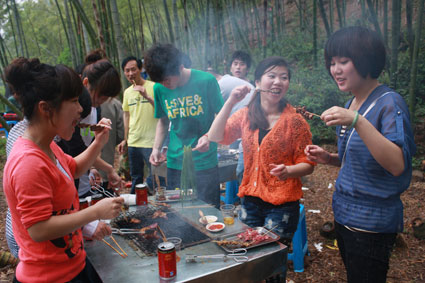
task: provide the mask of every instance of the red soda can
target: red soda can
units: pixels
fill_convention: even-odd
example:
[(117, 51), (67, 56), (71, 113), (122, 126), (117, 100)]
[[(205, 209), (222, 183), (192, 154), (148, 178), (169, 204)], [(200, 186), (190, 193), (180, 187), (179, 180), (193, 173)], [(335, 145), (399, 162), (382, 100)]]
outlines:
[(95, 194), (91, 196), (91, 201), (90, 205), (93, 205), (99, 201), (104, 198), (103, 194)]
[(176, 261), (176, 253), (175, 246), (173, 243), (169, 242), (163, 242), (158, 245), (158, 253), (157, 251), (158, 256), (159, 272), (159, 277), (164, 280), (170, 280), (176, 277), (177, 272)]
[(138, 184), (135, 186), (136, 200), (136, 205), (147, 205), (148, 203), (148, 188), (146, 184)]
[(79, 199), (79, 210), (82, 210), (88, 207), (89, 206), (88, 199), (86, 198), (83, 198)]

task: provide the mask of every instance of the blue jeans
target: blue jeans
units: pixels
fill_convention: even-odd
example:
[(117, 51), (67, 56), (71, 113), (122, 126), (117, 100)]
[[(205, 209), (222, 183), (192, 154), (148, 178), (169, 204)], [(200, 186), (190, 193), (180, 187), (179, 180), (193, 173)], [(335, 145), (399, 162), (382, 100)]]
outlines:
[(244, 170), (244, 166), (243, 151), (242, 151), (238, 153), (240, 154), (239, 155), (236, 170), (236, 175), (239, 182), (239, 186), (242, 182)]
[[(239, 219), (249, 226), (252, 227), (264, 227), (268, 229), (271, 229), (280, 236), (280, 241), (289, 246), (292, 240), (292, 238), (297, 228), (299, 216), (299, 201), (287, 203), (275, 206), (269, 203), (265, 202), (259, 198), (250, 196), (244, 196), (242, 203), (242, 207), (239, 213)], [(287, 269), (286, 262), (284, 262), (281, 276), (285, 283)]]
[[(209, 204), (213, 205), (217, 208), (219, 208), (220, 200), (220, 187), (218, 171), (218, 166), (212, 168), (200, 171), (196, 171), (196, 182), (197, 198)], [(180, 184), (181, 176), (181, 170), (167, 168), (167, 189), (173, 190), (176, 188), (181, 188)]]
[(381, 233), (355, 232), (348, 229), (344, 226), (336, 222), (335, 223), (335, 227), (336, 237), (340, 253), (347, 272), (347, 279), (348, 283), (366, 282), (377, 283), (386, 283), (387, 272), (389, 268), (389, 261), (391, 253), (396, 237), (396, 233)]
[[(152, 148), (128, 147), (128, 151), (130, 172), (131, 177), (132, 181), (131, 193), (134, 194), (135, 192), (135, 185), (143, 183), (144, 175), (144, 163), (148, 166), (149, 171), (149, 175), (146, 180), (148, 187), (153, 190), (154, 186), (152, 178), (151, 169), (151, 165), (149, 161), (149, 158), (152, 152)], [(159, 177), (161, 185), (165, 187), (165, 180), (163, 177)]]

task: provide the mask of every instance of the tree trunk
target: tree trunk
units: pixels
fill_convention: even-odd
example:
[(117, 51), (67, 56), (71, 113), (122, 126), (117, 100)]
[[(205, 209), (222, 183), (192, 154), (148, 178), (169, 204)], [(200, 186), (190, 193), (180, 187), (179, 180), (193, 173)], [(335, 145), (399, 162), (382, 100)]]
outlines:
[(65, 0), (64, 2), (66, 25), (66, 33), (68, 34), (69, 42), (69, 47), (74, 69), (78, 64), (78, 55), (77, 50), (74, 33), (72, 26), (70, 13), (69, 12), (68, 0)]
[(267, 10), (268, 2), (267, 0), (263, 0), (263, 38), (262, 42), (263, 54), (263, 58), (266, 58), (267, 39)]
[(406, 17), (407, 35), (407, 39), (409, 47), (409, 56), (411, 61), (412, 61), (413, 55), (413, 48), (414, 42), (412, 26), (412, 19), (413, 9), (412, 0), (406, 0)]
[(145, 52), (145, 44), (144, 27), (143, 23), (142, 10), (141, 1), (139, 0), (138, 3), (138, 8), (140, 24), (139, 27), (141, 38), (141, 55), (143, 56)]
[(398, 60), (398, 52), (400, 36), (401, 5), (399, 0), (393, 0), (392, 3), (392, 36), (391, 59), (391, 79), (392, 87), (395, 88), (397, 87), (397, 82)]
[(174, 27), (175, 42), (177, 47), (181, 48), (181, 40), (180, 25), (178, 13), (177, 4), (177, 0), (173, 0), (172, 5), (173, 9)]
[(12, 5), (13, 13), (16, 25), (18, 38), (19, 40), (21, 50), (21, 54), (25, 57), (29, 57), (28, 55), (28, 51), (25, 40), (24, 33), (21, 22), (19, 12), (17, 8), (16, 1), (14, 0), (12, 0)]
[(383, 0), (383, 10), (384, 8), (383, 15), (383, 31), (384, 43), (387, 48), (388, 46), (388, 0)]
[(336, 1), (336, 5), (338, 17), (339, 24), (340, 28), (343, 28), (344, 26), (344, 22), (343, 18), (342, 11), (341, 3), (337, 0)]
[(382, 33), (379, 24), (377, 14), (375, 11), (372, 1), (373, 0), (367, 0), (367, 2), (371, 16), (371, 19), (374, 25), (376, 31), (383, 40), (383, 38)]
[(320, 12), (325, 28), (327, 35), (328, 39), (329, 38), (331, 34), (329, 24), (327, 18), (326, 11), (324, 5), (323, 0), (319, 0), (319, 8)]
[(156, 43), (156, 34), (154, 32), (153, 28), (151, 26), (148, 15), (146, 11), (146, 9), (145, 5), (144, 5), (142, 0), (139, 0), (139, 4), (140, 4), (143, 10), (148, 27), (153, 43)]
[[(111, 14), (112, 18), (115, 37), (116, 43), (117, 43), (118, 53), (119, 62), (121, 63), (126, 56), (127, 56), (128, 52), (124, 42), (123, 35), (122, 37), (121, 25), (119, 17), (119, 13), (116, 0), (111, 0), (110, 5), (111, 3)], [(125, 76), (121, 76), (121, 81), (123, 86), (129, 85), (128, 84), (128, 83), (124, 77)], [(119, 68), (120, 72), (122, 72), (121, 68)]]
[(333, 4), (334, 4), (333, 0), (330, 0), (329, 3), (329, 18), (330, 30), (331, 34), (333, 33), (334, 29), (333, 23), (334, 21), (334, 13)]
[(424, 13), (424, 0), (420, 0), (418, 4), (418, 12), (416, 22), (416, 28), (414, 45), (412, 57), (412, 64), (410, 77), (409, 96), (409, 105), (411, 117), (411, 120), (413, 123), (415, 115), (416, 95), (416, 89), (417, 69), (418, 65), (419, 47), (421, 40), (422, 24)]
[[(164, 11), (165, 13), (167, 23), (169, 34), (169, 38), (171, 43), (175, 44), (175, 39), (172, 25), (170, 15), (168, 9), (167, 1), (165, 0), (163, 0)], [(207, 2), (209, 2), (208, 0)]]
[(205, 49), (204, 57), (205, 59), (203, 66), (204, 64), (204, 70), (206, 70), (208, 66), (208, 62), (211, 57), (210, 56), (210, 49), (209, 51), (210, 45), (210, 21), (209, 23), (210, 15), (210, 1), (207, 1), (207, 2), (205, 6)]
[(77, 0), (67, 0), (72, 3), (83, 23), (86, 29), (91, 41), (92, 45), (93, 48), (97, 48), (99, 45), (97, 39), (96, 33), (89, 20), (83, 8), (81, 3)]
[(314, 65), (316, 68), (318, 64), (317, 51), (317, 0), (313, 0), (313, 53)]
[(12, 32), (14, 43), (16, 55), (16, 57), (19, 57), (19, 53), (18, 44), (16, 38), (16, 34), (14, 24), (13, 22), (11, 12), (12, 14), (12, 9), (11, 9), (9, 4), (9, 0), (6, 0), (6, 3), (9, 16), (9, 20)]
[(99, 14), (95, 0), (91, 0), (92, 4), (95, 21), (96, 26), (98, 31), (98, 37), (101, 49), (106, 52), (106, 48), (105, 41), (102, 28)]

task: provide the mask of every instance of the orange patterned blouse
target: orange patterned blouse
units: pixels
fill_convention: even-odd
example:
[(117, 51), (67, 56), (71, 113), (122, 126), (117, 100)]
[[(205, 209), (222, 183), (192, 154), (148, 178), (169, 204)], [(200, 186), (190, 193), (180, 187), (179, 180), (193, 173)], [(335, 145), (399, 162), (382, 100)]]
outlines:
[(226, 123), (224, 137), (220, 144), (230, 144), (237, 139), (242, 137), (244, 165), (245, 169), (242, 182), (239, 188), (238, 197), (251, 196), (258, 197), (264, 201), (276, 205), (299, 200), (302, 196), (302, 186), (300, 178), (289, 178), (282, 181), (277, 177), (270, 174), (269, 164), (277, 164), (294, 165), (300, 163), (316, 164), (308, 160), (304, 153), (305, 146), (312, 143), (312, 137), (308, 123), (305, 120), (300, 114), (296, 113), (295, 108), (287, 104), (279, 119), (274, 126), (267, 134), (259, 146), (259, 129), (253, 131), (249, 129), (248, 108), (246, 107), (233, 114)]

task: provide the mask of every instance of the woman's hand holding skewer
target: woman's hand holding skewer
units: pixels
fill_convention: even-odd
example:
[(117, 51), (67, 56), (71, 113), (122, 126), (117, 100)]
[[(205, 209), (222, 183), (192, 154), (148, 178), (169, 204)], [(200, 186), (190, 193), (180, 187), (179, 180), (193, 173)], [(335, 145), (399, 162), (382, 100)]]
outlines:
[(119, 215), (121, 211), (121, 207), (124, 203), (124, 199), (122, 197), (119, 197), (115, 198), (105, 198), (101, 200), (94, 205), (95, 210), (96, 208), (97, 218), (100, 219), (110, 219), (114, 218)]
[(321, 118), (326, 124), (328, 126), (342, 125), (349, 126), (352, 124), (356, 116), (356, 112), (348, 109), (336, 106), (335, 106), (326, 110), (322, 113)]

